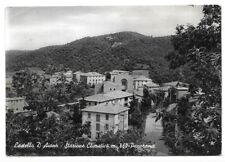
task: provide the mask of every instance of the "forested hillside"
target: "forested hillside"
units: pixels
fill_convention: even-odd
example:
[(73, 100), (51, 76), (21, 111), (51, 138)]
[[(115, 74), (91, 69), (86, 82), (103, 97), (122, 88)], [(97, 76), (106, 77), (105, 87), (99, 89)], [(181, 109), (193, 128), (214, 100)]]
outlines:
[[(36, 50), (28, 51), (6, 51), (6, 71), (15, 71), (23, 69), (26, 67), (39, 67), (46, 71), (48, 70), (49, 65), (56, 67), (56, 69), (61, 66), (69, 68), (75, 71), (77, 70), (88, 71), (97, 71), (101, 73), (107, 71), (115, 69), (133, 70), (134, 69), (150, 69), (150, 75), (156, 80), (166, 78), (163, 80), (173, 80), (172, 74), (168, 69), (168, 63), (164, 58), (169, 52), (173, 51), (173, 47), (170, 40), (170, 37), (157, 37), (145, 36), (138, 33), (132, 32), (121, 32), (117, 33), (93, 37), (86, 37), (82, 39), (74, 41), (64, 45), (56, 46), (50, 46), (41, 48)], [(159, 77), (159, 75), (163, 75), (163, 77)]]

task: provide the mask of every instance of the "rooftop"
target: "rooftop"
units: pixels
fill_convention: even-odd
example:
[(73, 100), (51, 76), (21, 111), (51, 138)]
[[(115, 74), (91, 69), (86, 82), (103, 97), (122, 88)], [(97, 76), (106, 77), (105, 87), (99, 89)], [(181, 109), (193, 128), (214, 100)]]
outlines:
[(81, 71), (77, 71), (72, 74), (80, 74), (84, 72)]
[(118, 104), (107, 104), (103, 103), (101, 104), (97, 104), (99, 105), (89, 107), (81, 110), (81, 111), (88, 112), (106, 113), (107, 114), (118, 114), (122, 112), (130, 110), (129, 109), (129, 108), (122, 106)]
[(84, 76), (103, 76), (103, 75), (96, 72), (89, 72), (87, 73), (82, 73), (79, 75)]
[(137, 76), (133, 79), (135, 80), (138, 81), (136, 80), (141, 80), (152, 81), (152, 80), (144, 76)]
[(185, 87), (189, 85), (189, 84), (178, 81), (173, 81), (171, 82), (163, 83), (163, 86), (175, 86), (173, 87), (181, 86), (185, 86)]
[(143, 97), (143, 90), (135, 90), (133, 91), (134, 95), (138, 96)]
[(25, 100), (25, 98), (21, 97), (14, 97), (12, 98), (6, 98), (6, 101), (21, 100)]
[(129, 73), (129, 71), (119, 70), (114, 70), (109, 73), (111, 74), (118, 74), (125, 73)]
[(153, 82), (151, 82), (144, 85), (147, 87), (159, 87), (159, 85)]
[(177, 107), (177, 103), (172, 103), (174, 104), (170, 104), (166, 110), (168, 112), (172, 111), (173, 110)]
[(88, 101), (103, 102), (116, 99), (121, 98), (129, 97), (133, 95), (133, 94), (126, 92), (121, 91), (117, 90), (119, 91), (114, 91), (102, 94), (98, 94), (86, 97), (84, 98), (87, 102)]

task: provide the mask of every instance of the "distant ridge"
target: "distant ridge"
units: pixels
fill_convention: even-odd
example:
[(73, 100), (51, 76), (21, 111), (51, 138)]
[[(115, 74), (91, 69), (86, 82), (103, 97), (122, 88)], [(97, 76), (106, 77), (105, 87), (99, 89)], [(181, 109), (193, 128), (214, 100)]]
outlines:
[(16, 50), (6, 51), (6, 71), (15, 71), (23, 69), (27, 67), (39, 67), (44, 70), (51, 64), (57, 67), (62, 65), (71, 69), (75, 71), (79, 70), (86, 71), (94, 71), (103, 72), (115, 69), (123, 69), (127, 70), (138, 69), (145, 69), (156, 70), (162, 72), (168, 69), (168, 62), (164, 58), (167, 53), (174, 50), (170, 40), (170, 36), (160, 37), (155, 37), (147, 36), (134, 32), (119, 32), (117, 33), (109, 34), (91, 37), (87, 37), (62, 45), (51, 46), (43, 47), (39, 49), (35, 50), (22, 51)]

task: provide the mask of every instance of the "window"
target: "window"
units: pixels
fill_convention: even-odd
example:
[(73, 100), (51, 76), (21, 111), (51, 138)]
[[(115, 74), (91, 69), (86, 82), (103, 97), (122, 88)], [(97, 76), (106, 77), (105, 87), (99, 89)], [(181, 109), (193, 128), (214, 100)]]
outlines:
[(88, 113), (88, 117), (90, 120), (91, 117), (91, 113)]
[(91, 132), (88, 133), (88, 138), (91, 138)]
[(97, 139), (100, 138), (100, 133), (98, 132), (95, 134), (97, 135)]
[(95, 105), (97, 105), (97, 102), (95, 102)]
[(98, 113), (96, 116), (96, 121), (99, 122), (100, 122), (100, 115)]
[(125, 97), (125, 101), (128, 101), (128, 97)]
[(109, 116), (110, 115), (106, 114), (106, 120), (109, 120)]
[(96, 123), (96, 131), (100, 131), (100, 124), (98, 123)]
[(105, 130), (108, 130), (109, 129), (109, 125), (107, 124), (105, 124)]
[(116, 90), (114, 87), (114, 92)]
[(110, 87), (110, 92), (112, 90)]

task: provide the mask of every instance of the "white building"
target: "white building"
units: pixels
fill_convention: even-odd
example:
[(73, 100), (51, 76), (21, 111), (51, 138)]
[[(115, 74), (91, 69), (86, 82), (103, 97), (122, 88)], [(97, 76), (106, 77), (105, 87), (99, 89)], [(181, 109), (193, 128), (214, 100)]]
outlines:
[(73, 73), (73, 78), (75, 78), (76, 82), (79, 83), (80, 83), (80, 75), (84, 73), (80, 71), (77, 71)]
[(149, 92), (154, 92), (155, 90), (159, 90), (160, 88), (161, 87), (157, 84), (153, 82), (151, 82), (144, 85), (144, 87), (148, 89)]
[(84, 73), (80, 74), (80, 82), (90, 85), (94, 85), (96, 84), (103, 83), (105, 80), (105, 75), (100, 74), (96, 72), (87, 72), (89, 73)]
[(152, 80), (144, 76), (139, 76), (134, 78), (134, 84), (133, 82), (134, 86), (134, 90), (135, 88), (136, 90), (141, 88), (141, 90), (144, 86), (145, 85), (153, 82), (152, 81)]
[(27, 103), (25, 100), (25, 98), (21, 97), (15, 97), (13, 98), (6, 98), (6, 111), (11, 111), (15, 113), (22, 112), (24, 112), (24, 109), (23, 108), (29, 105)]
[(64, 73), (63, 74), (67, 82), (69, 82), (73, 81), (73, 72), (70, 70)]
[(177, 81), (172, 81), (174, 82), (163, 83), (161, 87), (160, 86), (160, 90), (165, 92), (165, 97), (167, 97), (169, 95), (171, 88), (175, 88), (176, 92), (176, 98), (179, 99), (187, 95), (188, 93), (189, 95), (189, 84)]
[(82, 112), (82, 124), (84, 124), (87, 122), (91, 122), (91, 130), (90, 128), (91, 134), (89, 134), (89, 137), (94, 140), (97, 138), (101, 137), (100, 136), (108, 131), (112, 130), (115, 134), (118, 130), (124, 130), (124, 131), (128, 130), (128, 112), (129, 108), (122, 106), (118, 104), (110, 104), (105, 103), (89, 107), (81, 110)]
[(60, 72), (56, 72), (52, 75), (51, 75), (49, 79), (50, 85), (53, 85), (58, 83), (60, 78), (62, 77), (62, 73)]
[(84, 99), (86, 102), (87, 107), (89, 106), (93, 106), (101, 103), (116, 104), (118, 104), (124, 106), (128, 106), (128, 105), (132, 98), (133, 94), (131, 93), (120, 91), (114, 91), (110, 92), (102, 94), (98, 94), (86, 97)]

